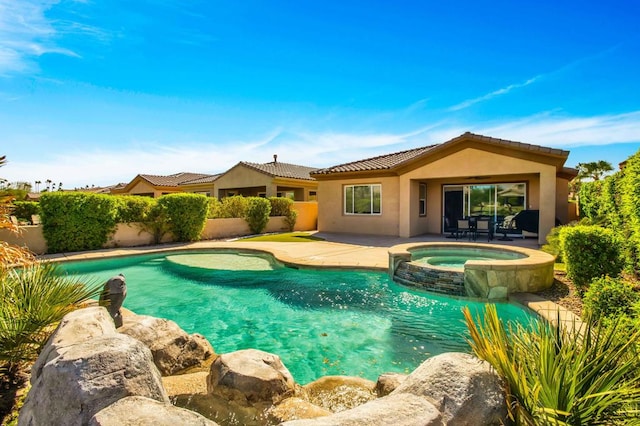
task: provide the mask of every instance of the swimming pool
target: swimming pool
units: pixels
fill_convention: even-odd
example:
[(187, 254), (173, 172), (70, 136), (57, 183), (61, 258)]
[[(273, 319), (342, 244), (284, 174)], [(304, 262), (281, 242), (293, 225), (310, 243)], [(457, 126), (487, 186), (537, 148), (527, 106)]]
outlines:
[[(342, 375), (359, 376), (374, 380), (383, 372), (410, 372), (428, 357), (450, 351), (470, 351), (463, 337), (466, 332), (461, 310), (466, 304), (475, 312), (482, 311), (483, 303), (434, 295), (394, 283), (386, 273), (341, 270), (297, 269), (281, 265), (269, 255), (234, 251), (217, 250), (204, 252), (177, 252), (87, 261), (62, 263), (62, 269), (71, 275), (81, 275), (102, 282), (120, 272), (126, 276), (128, 293), (124, 306), (134, 312), (174, 320), (188, 333), (199, 332), (210, 341), (217, 353), (225, 353), (248, 348), (255, 348), (279, 355), (298, 383), (304, 384), (326, 375)], [(502, 319), (528, 322), (532, 314), (517, 305), (502, 303), (497, 306)]]
[(508, 250), (504, 250), (489, 249), (482, 247), (462, 247), (437, 246), (433, 247), (422, 248), (412, 251), (412, 261), (416, 264), (439, 266), (464, 270), (464, 264), (469, 260), (510, 260), (527, 258), (527, 256), (521, 253)]

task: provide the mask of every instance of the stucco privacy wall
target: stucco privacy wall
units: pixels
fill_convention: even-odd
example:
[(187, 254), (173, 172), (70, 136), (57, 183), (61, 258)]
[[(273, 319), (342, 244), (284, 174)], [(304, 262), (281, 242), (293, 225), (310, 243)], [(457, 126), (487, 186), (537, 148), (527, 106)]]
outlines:
[[(358, 233), (378, 235), (398, 236), (398, 211), (399, 205), (398, 192), (398, 177), (392, 177), (347, 179), (336, 181), (338, 180), (319, 181), (318, 198), (318, 230), (326, 232), (351, 233)], [(352, 184), (382, 184), (382, 198), (381, 215), (345, 215), (343, 202), (344, 186)]]
[[(22, 226), (19, 233), (15, 234), (6, 229), (0, 229), (0, 240), (26, 248), (37, 254), (44, 254), (48, 249), (43, 235), (41, 226)], [(244, 219), (208, 219), (202, 234), (202, 239), (221, 239), (252, 234)], [(103, 247), (107, 248), (116, 247), (131, 247), (153, 244), (153, 236), (147, 232), (142, 231), (138, 224), (118, 224), (116, 232), (108, 243)], [(317, 219), (317, 202), (294, 202), (294, 209), (299, 212), (294, 231), (308, 231), (316, 229)], [(264, 233), (289, 231), (284, 217), (271, 217)], [(167, 235), (161, 242), (172, 242), (171, 238)]]

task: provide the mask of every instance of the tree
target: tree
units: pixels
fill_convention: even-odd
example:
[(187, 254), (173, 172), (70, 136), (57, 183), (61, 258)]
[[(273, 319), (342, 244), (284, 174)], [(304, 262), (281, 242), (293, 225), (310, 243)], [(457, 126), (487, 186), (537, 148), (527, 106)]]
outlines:
[(607, 173), (613, 170), (612, 164), (604, 160), (600, 160), (595, 162), (579, 163), (577, 165), (578, 172), (577, 179), (579, 180), (588, 179), (599, 180)]

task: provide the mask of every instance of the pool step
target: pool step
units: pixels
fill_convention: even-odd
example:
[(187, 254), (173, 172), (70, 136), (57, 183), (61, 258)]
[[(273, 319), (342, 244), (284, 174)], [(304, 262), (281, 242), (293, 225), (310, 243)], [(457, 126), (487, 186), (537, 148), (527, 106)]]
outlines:
[(409, 262), (402, 262), (397, 267), (395, 273), (394, 280), (403, 284), (420, 288), (425, 290), (449, 295), (460, 296), (467, 296), (464, 285), (464, 272), (446, 270), (432, 269), (424, 266), (413, 264)]

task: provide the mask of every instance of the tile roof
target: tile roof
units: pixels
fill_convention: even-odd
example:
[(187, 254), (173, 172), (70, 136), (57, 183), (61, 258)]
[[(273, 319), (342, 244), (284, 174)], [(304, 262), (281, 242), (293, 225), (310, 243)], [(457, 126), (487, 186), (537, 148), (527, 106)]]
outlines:
[(318, 168), (298, 165), (274, 161), (275, 162), (263, 163), (254, 163), (241, 161), (240, 164), (274, 177), (279, 177), (306, 180), (314, 180), (310, 173), (315, 171)]
[(188, 185), (195, 184), (210, 183), (214, 182), (217, 178), (221, 176), (222, 174), (218, 173), (220, 174), (210, 175), (205, 175), (204, 177), (200, 177), (195, 179), (182, 182), (178, 185)]
[(156, 175), (140, 174), (139, 176), (155, 186), (177, 186), (186, 183), (192, 183), (191, 181), (202, 179), (214, 176), (214, 175), (181, 172), (172, 175), (164, 176)]
[(342, 164), (328, 168), (316, 170), (313, 174), (324, 174), (361, 171), (381, 170), (390, 169), (419, 156), (438, 145), (431, 145), (399, 152), (379, 156)]
[(553, 156), (563, 157), (567, 157), (569, 152), (564, 150), (507, 140), (467, 132), (459, 136), (443, 143), (416, 148), (408, 150), (342, 164), (314, 171), (312, 174), (316, 174), (320, 175), (338, 173), (383, 170), (392, 169), (423, 155), (429, 152), (438, 150), (442, 147), (463, 140), (468, 140), (489, 143), (495, 145), (499, 145), (516, 149), (536, 152)]

